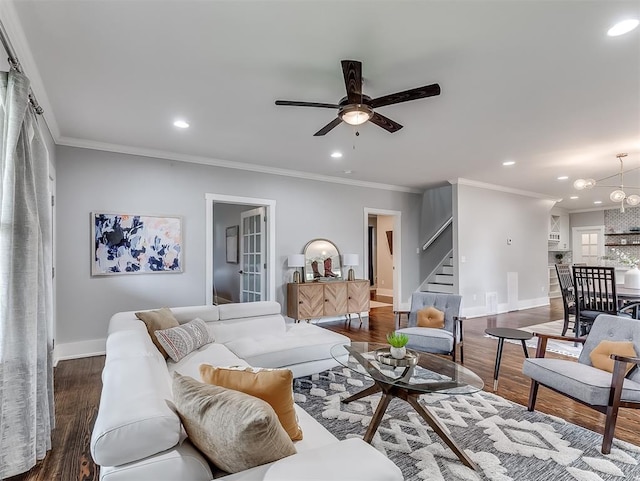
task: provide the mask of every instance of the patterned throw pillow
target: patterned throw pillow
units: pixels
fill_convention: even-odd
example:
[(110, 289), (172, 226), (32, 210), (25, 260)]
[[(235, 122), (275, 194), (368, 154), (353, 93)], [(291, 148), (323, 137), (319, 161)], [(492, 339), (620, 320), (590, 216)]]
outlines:
[(231, 368), (215, 367), (208, 364), (201, 364), (199, 368), (202, 380), (206, 383), (240, 391), (263, 400), (270, 404), (276, 413), (281, 424), (291, 439), (295, 441), (303, 439), (302, 429), (300, 428), (294, 406), (293, 387), (293, 376), (292, 371), (288, 369), (244, 368)]
[(188, 323), (167, 329), (154, 331), (157, 339), (172, 360), (177, 362), (183, 358), (188, 354), (206, 344), (213, 342), (213, 339), (204, 321), (197, 318)]
[(174, 402), (180, 418), (190, 440), (213, 464), (227, 472), (233, 473), (278, 460), (297, 453), (293, 443), (282, 427), (272, 407), (265, 401), (238, 391), (198, 382), (192, 378), (175, 373), (173, 383)]

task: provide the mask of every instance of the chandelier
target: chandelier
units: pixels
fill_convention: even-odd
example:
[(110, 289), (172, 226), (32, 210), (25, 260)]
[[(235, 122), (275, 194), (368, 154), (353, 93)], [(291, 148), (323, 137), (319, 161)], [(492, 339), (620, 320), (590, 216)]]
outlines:
[[(613, 187), (617, 190), (612, 191), (609, 197), (612, 202), (620, 203), (620, 212), (624, 212), (625, 201), (629, 206), (637, 206), (640, 202), (640, 195), (633, 194), (627, 195), (624, 190), (624, 184), (623, 180), (625, 171), (624, 170), (623, 158), (627, 156), (627, 153), (620, 153), (615, 156), (618, 158), (620, 165), (620, 169), (619, 173), (597, 180), (591, 178), (583, 179), (578, 179), (572, 184), (576, 190), (591, 189), (597, 185), (601, 187)], [(600, 185), (597, 183), (610, 179), (618, 175), (619, 177), (619, 185)], [(639, 189), (639, 187), (628, 187), (626, 188)]]

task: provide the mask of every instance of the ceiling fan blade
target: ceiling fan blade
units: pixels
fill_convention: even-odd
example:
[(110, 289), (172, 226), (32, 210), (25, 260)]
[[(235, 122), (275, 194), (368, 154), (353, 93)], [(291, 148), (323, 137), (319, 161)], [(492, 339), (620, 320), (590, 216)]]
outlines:
[(291, 106), (314, 107), (329, 108), (340, 109), (339, 105), (334, 104), (322, 103), (310, 102), (298, 101), (276, 100), (274, 105), (283, 106)]
[(391, 94), (374, 99), (370, 102), (370, 106), (374, 109), (378, 107), (394, 104), (415, 100), (432, 96), (440, 95), (441, 90), (439, 84), (430, 84), (432, 85), (425, 86)]
[(351, 60), (341, 60), (348, 102), (350, 104), (358, 104), (362, 103), (362, 62)]
[(393, 133), (403, 128), (403, 126), (392, 120), (376, 112), (375, 111), (370, 120), (373, 123), (392, 133)]
[(343, 121), (340, 117), (336, 117), (336, 118), (313, 135), (316, 136), (323, 136), (333, 129)]

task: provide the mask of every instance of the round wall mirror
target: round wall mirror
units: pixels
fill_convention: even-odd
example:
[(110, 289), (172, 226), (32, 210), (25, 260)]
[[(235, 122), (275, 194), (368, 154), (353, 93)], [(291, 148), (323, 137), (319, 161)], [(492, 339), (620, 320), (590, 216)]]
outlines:
[(326, 239), (315, 239), (307, 243), (304, 249), (305, 260), (304, 273), (304, 282), (323, 281), (342, 279), (342, 272), (341, 257), (337, 247), (330, 241)]

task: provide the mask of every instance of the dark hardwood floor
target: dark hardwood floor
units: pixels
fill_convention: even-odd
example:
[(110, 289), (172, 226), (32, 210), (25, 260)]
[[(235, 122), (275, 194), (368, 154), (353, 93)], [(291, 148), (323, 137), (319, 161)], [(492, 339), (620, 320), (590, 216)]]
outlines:
[[(99, 472), (90, 455), (89, 446), (91, 431), (97, 412), (101, 387), (101, 373), (104, 363), (104, 356), (59, 362), (55, 370), (56, 425), (52, 439), (53, 448), (44, 460), (27, 473), (7, 479), (6, 481), (98, 481)], [(483, 336), (486, 327), (523, 327), (562, 318), (562, 305), (560, 300), (553, 300), (550, 306), (467, 320), (464, 325), (465, 339), (465, 366), (477, 373), (485, 381), (485, 390), (492, 391), (493, 371), (497, 341)], [(536, 410), (563, 418), (570, 422), (603, 434), (604, 415), (541, 387), (538, 396)], [(521, 372), (523, 358), (521, 345), (505, 343), (497, 394), (522, 405), (526, 405), (530, 382)], [(394, 328), (394, 318), (391, 307), (372, 308), (369, 319), (360, 326), (357, 320), (352, 320), (350, 327), (341, 321), (322, 323), (323, 327), (345, 334), (355, 341), (385, 342), (385, 335)], [(622, 409), (618, 419), (615, 437), (640, 446), (640, 412)], [(547, 353), (550, 357), (559, 355)]]

